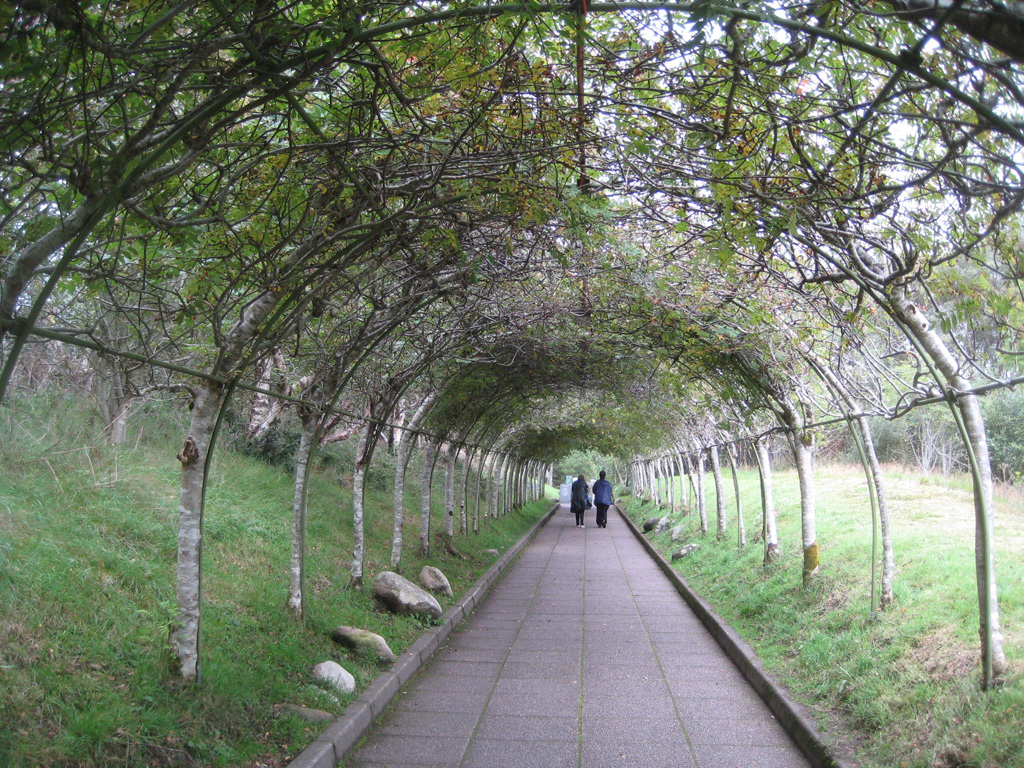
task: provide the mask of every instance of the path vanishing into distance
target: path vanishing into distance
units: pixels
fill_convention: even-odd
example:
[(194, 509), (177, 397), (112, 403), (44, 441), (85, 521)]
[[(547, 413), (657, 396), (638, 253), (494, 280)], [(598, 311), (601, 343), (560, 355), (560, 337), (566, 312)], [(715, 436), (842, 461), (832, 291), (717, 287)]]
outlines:
[(610, 509), (607, 529), (596, 528), (591, 510), (587, 528), (576, 529), (573, 516), (564, 505), (540, 531), (492, 590), (405, 688), (344, 764), (350, 768), (407, 768), (426, 766), (458, 768), (690, 768), (803, 768), (811, 764), (616, 512)]

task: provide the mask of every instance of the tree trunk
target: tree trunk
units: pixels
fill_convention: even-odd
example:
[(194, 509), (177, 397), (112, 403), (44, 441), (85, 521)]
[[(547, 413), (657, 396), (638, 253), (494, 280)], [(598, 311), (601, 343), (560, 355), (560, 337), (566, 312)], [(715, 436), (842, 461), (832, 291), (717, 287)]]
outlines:
[(737, 468), (737, 463), (736, 448), (735, 444), (730, 443), (726, 448), (732, 474), (734, 492), (736, 504), (738, 535), (738, 547), (743, 548), (746, 544), (746, 538), (745, 529)]
[(393, 526), (392, 543), (390, 563), (393, 570), (398, 570), (401, 564), (403, 543), (404, 509), (404, 485), (410, 454), (410, 444), (423, 418), (435, 400), (437, 395), (428, 395), (420, 404), (408, 423), (408, 428), (402, 431), (396, 451), (395, 474), (393, 492)]
[(764, 547), (764, 565), (766, 566), (778, 559), (780, 555), (773, 492), (773, 483), (770, 452), (768, 446), (768, 441), (762, 437), (758, 437), (754, 444), (758, 464), (762, 501), (762, 511)]
[(719, 541), (724, 538), (726, 534), (727, 524), (727, 511), (724, 490), (724, 485), (721, 470), (718, 447), (713, 445), (710, 449), (710, 458), (712, 471), (716, 493), (716, 512), (717, 528), (716, 537)]
[[(957, 395), (954, 416), (960, 415), (959, 421), (969, 455), (974, 483), (974, 503), (976, 528), (975, 551), (977, 587), (979, 598), (979, 634), (982, 642), (983, 688), (990, 689), (1007, 670), (1008, 666), (1003, 647), (993, 553), (991, 516), (994, 509), (991, 467), (985, 426), (977, 395)], [(946, 346), (919, 309), (904, 297), (893, 299), (892, 305), (897, 316), (910, 332), (952, 389), (963, 392), (970, 388), (970, 383), (960, 372), (959, 366)]]
[(200, 674), (201, 589), (202, 569), (202, 532), (205, 473), (207, 459), (212, 448), (214, 431), (223, 400), (220, 385), (204, 381), (197, 389), (193, 405), (189, 434), (178, 457), (182, 465), (179, 495), (179, 505), (176, 592), (178, 604), (177, 617), (170, 636), (171, 647), (180, 676), (186, 680), (197, 680)]
[(469, 492), (469, 484), (471, 464), (471, 460), (474, 453), (473, 449), (467, 448), (465, 453), (457, 503), (459, 509), (460, 529), (460, 533), (464, 535), (468, 534), (468, 514)]
[(816, 535), (816, 504), (813, 471), (813, 438), (801, 429), (795, 429), (788, 434), (798, 476), (801, 499), (801, 523), (803, 558), (803, 583), (807, 584), (820, 567), (820, 560)]
[(305, 413), (302, 417), (302, 427), (299, 447), (296, 454), (296, 466), (293, 501), (293, 513), (292, 546), (290, 568), (288, 608), (298, 617), (305, 616), (305, 539), (309, 468), (315, 444), (318, 419), (314, 416)]
[(420, 549), (423, 556), (429, 556), (430, 552), (431, 497), (433, 471), (438, 444), (435, 439), (429, 438), (426, 446), (423, 461), (423, 468), (421, 489)]
[[(202, 531), (206, 474), (225, 397), (231, 386), (205, 380), (196, 389), (189, 434), (178, 457), (182, 464), (179, 498), (178, 551), (176, 583), (178, 614), (170, 636), (171, 650), (184, 680), (198, 680), (200, 676), (200, 636)], [(220, 347), (220, 356), (211, 373), (216, 376), (226, 376), (235, 369), (245, 344), (252, 339), (277, 303), (279, 292), (268, 291), (250, 303), (224, 338)]]
[(706, 472), (704, 456), (702, 452), (698, 452), (697, 457), (696, 489), (697, 501), (697, 506), (700, 523), (700, 530), (702, 535), (706, 535), (709, 531), (706, 504), (705, 475)]
[(455, 506), (454, 492), (456, 463), (458, 450), (450, 441), (445, 448), (444, 502), (444, 521), (443, 528), (446, 547), (449, 551), (453, 550)]
[[(696, 472), (693, 460), (690, 454), (686, 454), (683, 458), (685, 462), (687, 481), (686, 511), (688, 513), (697, 505), (697, 492), (695, 476)], [(693, 502), (690, 501), (690, 495), (691, 491), (693, 495)]]
[(472, 522), (472, 530), (474, 534), (479, 533), (479, 511), (480, 505), (481, 489), (487, 457), (487, 452), (481, 451), (478, 461), (476, 473), (476, 484), (474, 495)]
[(370, 438), (370, 434), (374, 427), (372, 422), (368, 421), (365, 427), (361, 432), (356, 451), (356, 459), (353, 474), (353, 554), (350, 572), (350, 587), (356, 589), (362, 589), (364, 577), (365, 543), (364, 530), (364, 483), (367, 462), (365, 456)]
[[(893, 603), (894, 554), (891, 533), (891, 525), (883, 479), (867, 417), (858, 415), (856, 421), (866, 467), (866, 476), (877, 513), (883, 551), (880, 597), (879, 604), (883, 609)], [(812, 364), (837, 393), (850, 411), (855, 414), (861, 413), (861, 407), (839, 378), (823, 361), (812, 358)]]

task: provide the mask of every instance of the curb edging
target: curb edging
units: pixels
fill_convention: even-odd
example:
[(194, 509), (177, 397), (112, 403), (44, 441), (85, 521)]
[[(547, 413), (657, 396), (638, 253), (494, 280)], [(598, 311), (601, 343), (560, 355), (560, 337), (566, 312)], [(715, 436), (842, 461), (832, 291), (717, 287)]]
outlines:
[(834, 755), (824, 743), (811, 719), (802, 712), (803, 708), (792, 700), (784, 687), (768, 675), (753, 650), (736, 632), (733, 628), (722, 620), (708, 603), (702, 599), (645, 536), (628, 514), (616, 504), (614, 506), (629, 528), (673, 584), (691, 609), (744, 677), (767, 705), (778, 721), (816, 768), (848, 768), (845, 763)]
[(335, 768), (359, 742), (373, 723), (385, 710), (407, 681), (413, 677), (447, 639), (454, 629), (475, 607), (542, 526), (548, 522), (561, 505), (557, 502), (468, 589), (464, 595), (441, 616), (440, 623), (424, 632), (411, 646), (401, 653), (389, 669), (376, 677), (316, 739), (288, 764), (288, 768)]

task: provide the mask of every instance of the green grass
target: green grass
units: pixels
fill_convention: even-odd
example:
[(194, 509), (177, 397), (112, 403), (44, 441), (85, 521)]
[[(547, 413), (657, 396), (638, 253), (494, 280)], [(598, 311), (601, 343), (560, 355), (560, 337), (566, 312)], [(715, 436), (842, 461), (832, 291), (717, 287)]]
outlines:
[[(425, 622), (378, 611), (369, 592), (348, 588), (352, 541), (350, 474), (343, 457), (324, 457), (309, 494), (307, 587), (309, 591), (308, 615), (302, 623), (286, 612), (293, 480), (285, 471), (223, 448), (214, 466), (205, 519), (202, 683), (181, 684), (170, 672), (168, 629), (174, 615), (178, 463), (174, 458), (185, 430), (179, 416), (155, 407), (138, 420), (127, 449), (104, 446), (95, 416), (85, 402), (14, 400), (0, 410), (0, 458), (5, 470), (0, 480), (0, 764), (6, 768), (129, 766), (283, 766), (321, 730), (275, 708), (286, 702), (340, 713), (354, 696), (335, 698), (312, 682), (311, 666), (328, 658), (341, 662), (364, 688), (383, 668), (372, 659), (332, 643), (329, 630), (342, 623), (381, 633), (398, 653), (423, 633)], [(428, 561), (446, 573), (458, 597), (494, 561), (483, 549), (507, 549), (550, 507), (545, 500), (482, 525), (482, 534), (456, 537), (457, 555), (446, 555), (439, 545), (428, 559), (418, 553), (419, 465), (414, 460), (407, 479), (407, 521), (402, 572), (413, 578)], [(390, 568), (390, 474), (371, 472), (366, 510), (367, 586), (375, 573)], [(441, 482), (435, 482), (434, 531), (441, 527)]]
[[(892, 513), (896, 565), (895, 604), (883, 613), (871, 612), (871, 519), (866, 487), (860, 468), (820, 465), (816, 471), (818, 508), (817, 525), (822, 569), (809, 587), (802, 586), (798, 484), (794, 472), (777, 472), (774, 477), (782, 558), (764, 569), (760, 525), (760, 499), (756, 472), (739, 472), (748, 546), (737, 548), (734, 499), (728, 482), (729, 536), (715, 541), (714, 487), (708, 482), (709, 535), (701, 539), (695, 513), (674, 515), (687, 532), (674, 544), (666, 532), (654, 540), (665, 554), (691, 540), (701, 542), (699, 550), (673, 566), (755, 650), (767, 667), (816, 718), (827, 739), (852, 751), (854, 764), (863, 768), (1024, 768), (1024, 685), (1019, 668), (1024, 644), (1024, 506), (1011, 490), (997, 495), (996, 557), (1004, 647), (1012, 668), (1004, 686), (990, 692), (980, 691), (980, 652), (974, 560), (974, 526), (969, 484), (961, 477), (947, 482), (901, 470), (888, 471), (886, 485)], [(638, 498), (625, 499), (632, 518), (641, 521), (656, 514)]]

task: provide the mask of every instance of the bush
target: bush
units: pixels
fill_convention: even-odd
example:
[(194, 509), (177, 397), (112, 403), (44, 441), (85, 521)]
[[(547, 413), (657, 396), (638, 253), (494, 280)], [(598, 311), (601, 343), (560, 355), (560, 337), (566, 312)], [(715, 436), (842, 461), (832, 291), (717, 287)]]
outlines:
[(1021, 418), (1021, 414), (1024, 409), (1024, 393), (1014, 390), (1003, 390), (989, 395), (983, 400), (983, 412), (985, 418), (992, 466), (994, 475), (1007, 482), (1018, 482), (1024, 475), (1024, 422)]

